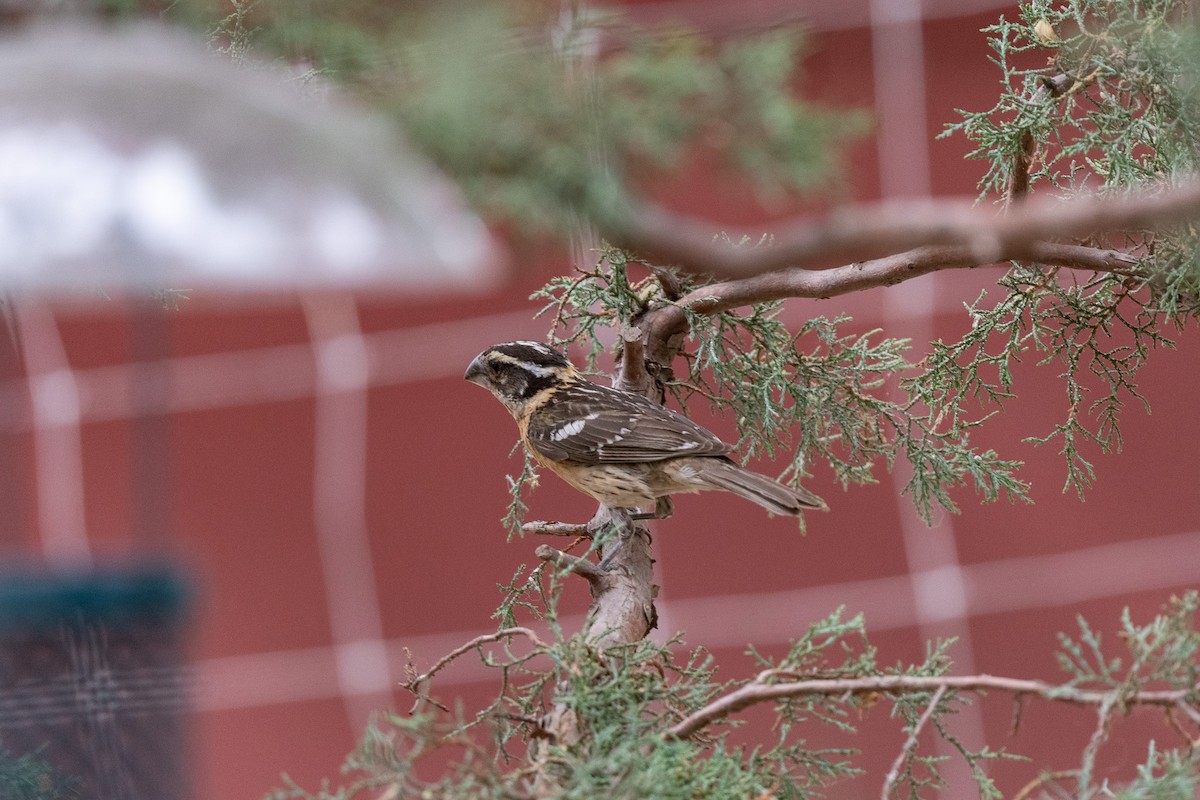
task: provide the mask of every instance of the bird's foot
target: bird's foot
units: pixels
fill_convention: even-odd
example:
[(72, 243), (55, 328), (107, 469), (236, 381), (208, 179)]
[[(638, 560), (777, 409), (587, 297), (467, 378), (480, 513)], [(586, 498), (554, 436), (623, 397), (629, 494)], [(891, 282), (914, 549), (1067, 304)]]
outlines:
[(637, 512), (630, 515), (630, 520), (655, 520), (669, 518), (673, 513), (673, 504), (669, 496), (665, 496), (657, 498), (655, 508), (653, 512)]

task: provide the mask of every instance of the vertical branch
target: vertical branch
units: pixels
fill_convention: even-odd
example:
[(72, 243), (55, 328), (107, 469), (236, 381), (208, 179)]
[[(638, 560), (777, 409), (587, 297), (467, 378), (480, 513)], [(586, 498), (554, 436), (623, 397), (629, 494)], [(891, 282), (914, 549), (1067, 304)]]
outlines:
[(627, 510), (600, 506), (596, 516), (588, 526), (596, 535), (605, 537), (599, 565), (568, 554), (547, 545), (540, 545), (535, 552), (539, 558), (585, 579), (592, 594), (592, 603), (584, 630), (585, 637), (601, 650), (614, 646), (635, 643), (643, 638), (655, 627), (657, 618), (653, 603), (656, 590), (653, 582), (650, 536), (645, 526), (632, 520)]
[[(593, 600), (583, 632), (586, 639), (601, 651), (616, 646), (635, 643), (643, 639), (656, 624), (656, 614), (653, 604), (652, 563), (649, 533), (643, 525), (634, 523), (625, 509), (611, 509), (601, 504), (590, 526), (600, 536), (607, 536), (599, 565), (544, 545), (535, 551), (540, 558), (587, 580)], [(581, 720), (577, 711), (566, 702), (558, 700), (541, 721), (546, 740), (531, 750), (531, 762), (534, 769), (534, 797), (551, 798), (561, 796), (562, 786), (553, 766), (549, 742), (565, 749), (578, 745), (587, 720)], [(559, 694), (570, 690), (565, 681), (559, 684)]]
[(601, 507), (597, 516), (608, 514), (609, 540), (604, 546), (599, 567), (607, 577), (600, 593), (593, 593), (594, 600), (585, 631), (587, 636), (601, 648), (634, 643), (644, 638), (657, 625), (657, 615), (653, 602), (657, 587), (653, 586), (653, 563), (650, 534), (645, 525), (630, 519), (627, 510)]

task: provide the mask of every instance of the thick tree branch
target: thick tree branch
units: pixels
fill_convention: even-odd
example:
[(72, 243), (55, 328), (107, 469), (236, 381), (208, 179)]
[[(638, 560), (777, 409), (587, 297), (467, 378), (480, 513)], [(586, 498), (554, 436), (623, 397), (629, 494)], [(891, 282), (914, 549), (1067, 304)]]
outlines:
[[(615, 244), (679, 266), (688, 271), (727, 279), (744, 278), (785, 269), (824, 269), (831, 264), (877, 259), (904, 251), (931, 246), (957, 246), (973, 264), (984, 264), (1020, 256), (1009, 255), (1044, 242), (1083, 238), (1102, 232), (1160, 227), (1200, 217), (1200, 181), (1192, 180), (1173, 187), (1151, 186), (1105, 197), (1088, 195), (1068, 200), (1030, 199), (1003, 212), (979, 207), (967, 200), (894, 201), (837, 210), (821, 220), (788, 224), (775, 232), (771, 245), (759, 247), (721, 246), (723, 237), (737, 243), (743, 234), (723, 229), (706, 221), (684, 217), (657, 206), (643, 205), (601, 233)], [(749, 240), (758, 241), (757, 232)]]
[(1150, 705), (1174, 707), (1196, 694), (1200, 686), (1178, 690), (1139, 691), (1127, 694), (1110, 691), (1089, 690), (1058, 686), (1047, 682), (985, 675), (928, 677), (901, 675), (887, 675), (856, 678), (818, 679), (770, 684), (752, 682), (719, 698), (693, 713), (669, 729), (667, 735), (682, 738), (689, 737), (718, 720), (756, 704), (787, 698), (820, 695), (844, 695), (870, 693), (911, 694), (949, 690), (979, 692), (1000, 691), (1021, 695), (1033, 695), (1049, 700), (1087, 706), (1102, 706), (1118, 702), (1123, 705)]
[[(633, 522), (627, 509), (611, 509), (601, 504), (589, 527), (602, 545), (602, 558), (599, 564), (567, 554), (546, 545), (539, 546), (536, 551), (537, 556), (587, 579), (593, 600), (583, 634), (598, 650), (639, 642), (656, 626), (656, 613), (653, 602), (656, 589), (652, 582), (652, 563), (649, 533), (642, 524)], [(547, 740), (568, 749), (579, 741), (583, 724), (575, 708), (566, 702), (556, 702), (541, 721)], [(559, 779), (548, 766), (553, 758), (550, 748), (540, 745), (530, 751), (535, 773), (534, 797), (559, 797), (563, 792)]]
[(632, 521), (626, 509), (611, 509), (601, 504), (593, 523), (600, 522), (600, 527), (612, 526), (607, 540), (603, 543), (600, 563), (596, 566), (603, 574), (603, 581), (591, 583), (593, 602), (584, 634), (601, 649), (640, 641), (656, 626), (657, 617), (653, 602), (655, 593), (649, 532), (643, 523)]

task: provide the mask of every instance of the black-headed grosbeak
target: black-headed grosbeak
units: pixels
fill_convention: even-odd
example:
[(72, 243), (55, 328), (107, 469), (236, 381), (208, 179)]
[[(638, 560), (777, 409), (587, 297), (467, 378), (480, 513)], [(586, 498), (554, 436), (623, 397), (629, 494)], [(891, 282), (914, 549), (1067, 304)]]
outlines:
[(799, 515), (803, 509), (826, 509), (824, 502), (806, 490), (789, 488), (769, 478), (741, 468), (728, 457), (733, 448), (686, 417), (639, 395), (588, 381), (559, 351), (539, 342), (517, 341), (490, 346), (472, 361), (463, 377), (491, 391), (516, 419), (523, 444), (539, 463), (579, 490), (610, 507), (636, 509), (654, 503), (657, 511), (636, 516), (661, 518), (670, 514), (669, 495), (712, 490), (728, 490), (777, 514)]

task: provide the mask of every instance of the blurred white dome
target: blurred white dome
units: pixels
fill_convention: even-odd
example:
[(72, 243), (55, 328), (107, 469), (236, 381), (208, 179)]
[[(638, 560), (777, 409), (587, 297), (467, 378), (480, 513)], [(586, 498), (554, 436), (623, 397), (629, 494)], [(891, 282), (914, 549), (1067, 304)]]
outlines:
[(467, 209), (455, 186), (404, 145), (400, 133), (385, 121), (340, 102), (327, 86), (316, 92), (288, 73), (252, 62), (233, 62), (185, 33), (159, 26), (95, 27), (59, 23), (34, 27), (0, 41), (0, 74), (20, 78), (0, 83), (0, 287), (21, 292), (174, 287), (271, 288), (349, 287), (376, 284), (390, 288), (482, 287), (496, 274), (501, 252), (482, 222)]

